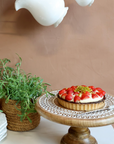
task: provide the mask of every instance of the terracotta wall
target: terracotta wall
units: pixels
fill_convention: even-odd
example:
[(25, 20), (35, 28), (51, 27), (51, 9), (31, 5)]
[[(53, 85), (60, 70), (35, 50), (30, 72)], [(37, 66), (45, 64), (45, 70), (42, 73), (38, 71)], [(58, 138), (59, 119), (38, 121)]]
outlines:
[(93, 85), (99, 87), (101, 87), (109, 93), (114, 94), (114, 0), (95, 0), (94, 4), (90, 7), (81, 7), (73, 0), (65, 0), (65, 3), (69, 8), (68, 12), (62, 23), (56, 28), (52, 27), (54, 26), (45, 27), (36, 22), (32, 15), (26, 9), (22, 9), (16, 12), (14, 8), (14, 4), (15, 0), (0, 0), (0, 58), (4, 58), (6, 57), (12, 60), (12, 67), (18, 60), (16, 53), (17, 53), (21, 56), (23, 60), (22, 67), (26, 72), (31, 72), (34, 76), (34, 74), (43, 78), (45, 82), (52, 84), (51, 89), (54, 90), (60, 89), (64, 87), (68, 87), (72, 85), (78, 85), (82, 84), (89, 85)]

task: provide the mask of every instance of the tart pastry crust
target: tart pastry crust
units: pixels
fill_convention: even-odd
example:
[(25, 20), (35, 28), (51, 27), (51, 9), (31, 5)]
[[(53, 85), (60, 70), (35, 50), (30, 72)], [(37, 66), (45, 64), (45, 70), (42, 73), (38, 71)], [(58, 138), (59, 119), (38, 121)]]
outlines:
[(62, 106), (69, 109), (83, 111), (85, 111), (83, 110), (88, 111), (98, 109), (104, 107), (105, 104), (104, 99), (100, 101), (96, 102), (84, 103), (77, 103), (69, 102), (65, 100), (61, 99), (58, 95), (58, 99), (57, 97), (58, 101), (58, 103)]

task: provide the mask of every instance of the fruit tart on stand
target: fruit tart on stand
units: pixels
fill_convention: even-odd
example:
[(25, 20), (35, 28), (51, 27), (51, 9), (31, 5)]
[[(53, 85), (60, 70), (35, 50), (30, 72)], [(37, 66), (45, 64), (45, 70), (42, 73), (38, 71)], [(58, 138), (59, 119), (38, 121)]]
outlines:
[(57, 99), (59, 104), (64, 107), (70, 109), (75, 110), (88, 111), (97, 109), (102, 108), (105, 104), (105, 94), (106, 92), (100, 88), (98, 87), (95, 88), (94, 86), (88, 86), (83, 85), (79, 86), (72, 86), (68, 88), (65, 88), (61, 89), (57, 95)]

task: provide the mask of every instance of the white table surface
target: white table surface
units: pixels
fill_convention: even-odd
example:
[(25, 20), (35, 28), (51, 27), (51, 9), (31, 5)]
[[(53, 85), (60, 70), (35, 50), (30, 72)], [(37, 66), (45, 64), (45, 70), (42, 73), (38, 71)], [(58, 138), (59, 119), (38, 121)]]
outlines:
[[(33, 130), (26, 132), (16, 132), (8, 130), (6, 138), (0, 142), (0, 144), (60, 144), (60, 141), (63, 136), (68, 132), (69, 126), (64, 125), (53, 122), (46, 119), (42, 117), (41, 116), (41, 120), (39, 126)], [(99, 127), (89, 128), (91, 132), (91, 135), (95, 137), (98, 143), (99, 144), (114, 144), (114, 130), (111, 124), (107, 126)]]

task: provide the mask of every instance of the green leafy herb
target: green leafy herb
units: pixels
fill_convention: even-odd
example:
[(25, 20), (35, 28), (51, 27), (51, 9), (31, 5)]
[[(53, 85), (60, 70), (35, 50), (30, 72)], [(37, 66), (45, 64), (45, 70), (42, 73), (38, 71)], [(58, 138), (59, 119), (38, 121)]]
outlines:
[(0, 58), (0, 98), (4, 98), (7, 100), (4, 102), (8, 103), (9, 99), (18, 101), (17, 102), (17, 104), (20, 103), (21, 109), (15, 108), (18, 109), (20, 112), (21, 110), (21, 115), (17, 115), (19, 116), (21, 121), (25, 119), (26, 116), (31, 123), (30, 117), (29, 119), (28, 114), (32, 112), (34, 113), (36, 112), (35, 107), (36, 102), (36, 98), (42, 95), (42, 94), (46, 94), (46, 96), (48, 96), (48, 94), (54, 95), (47, 91), (47, 86), (50, 86), (50, 84), (46, 83), (44, 83), (42, 78), (40, 77), (32, 76), (31, 73), (26, 74), (20, 67), (21, 67), (22, 59), (23, 58), (19, 57), (19, 61), (15, 66), (15, 68), (13, 68), (6, 65), (11, 62), (10, 60), (6, 58), (2, 60)]

